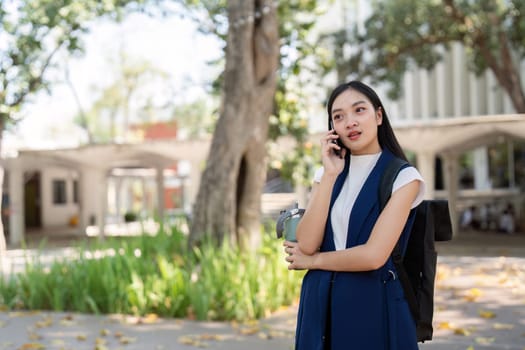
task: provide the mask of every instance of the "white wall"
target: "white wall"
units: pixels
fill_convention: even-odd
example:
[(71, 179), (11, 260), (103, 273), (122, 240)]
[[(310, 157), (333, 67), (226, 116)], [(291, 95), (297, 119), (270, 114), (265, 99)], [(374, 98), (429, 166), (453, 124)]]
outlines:
[[(78, 204), (73, 203), (73, 183), (77, 176), (75, 171), (62, 168), (47, 168), (42, 170), (41, 175), (42, 207), (42, 224), (43, 228), (69, 225), (71, 217), (78, 214)], [(65, 180), (66, 186), (66, 204), (53, 204), (53, 180)]]

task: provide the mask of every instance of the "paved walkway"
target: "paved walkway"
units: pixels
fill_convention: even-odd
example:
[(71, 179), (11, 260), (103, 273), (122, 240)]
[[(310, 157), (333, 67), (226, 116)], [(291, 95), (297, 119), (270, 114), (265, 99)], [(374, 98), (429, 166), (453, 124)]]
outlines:
[[(525, 236), (505, 237), (493, 234), (469, 236), (439, 247), (438, 272), (435, 297), (434, 340), (420, 345), (420, 350), (504, 350), (525, 350)], [(118, 315), (98, 316), (68, 313), (38, 312), (16, 312), (0, 311), (0, 350), (37, 349), (77, 349), (102, 350), (106, 349), (177, 350), (202, 348), (215, 349), (246, 349), (255, 350), (264, 349), (289, 350), (293, 348), (293, 335), (295, 326), (296, 308), (291, 307), (259, 322), (248, 324), (205, 322), (174, 319), (160, 319), (153, 317), (138, 318)]]

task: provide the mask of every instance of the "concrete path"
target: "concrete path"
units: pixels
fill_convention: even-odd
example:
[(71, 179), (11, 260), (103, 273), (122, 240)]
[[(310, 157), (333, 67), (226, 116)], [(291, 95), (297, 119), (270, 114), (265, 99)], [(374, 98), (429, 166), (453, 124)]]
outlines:
[[(296, 307), (291, 307), (261, 321), (248, 324), (239, 324), (224, 322), (199, 322), (175, 319), (160, 319), (153, 316), (141, 318), (117, 315), (98, 316), (68, 313), (38, 312), (18, 312), (0, 311), (0, 350), (39, 349), (84, 350), (126, 349), (157, 350), (178, 350), (204, 348), (212, 349), (287, 350), (293, 349), (293, 341), (296, 319)], [(520, 238), (511, 244), (501, 245), (501, 238), (494, 235), (492, 244), (474, 244), (476, 240), (461, 245), (455, 244), (439, 247), (438, 272), (435, 297), (434, 340), (420, 345), (420, 350), (525, 350), (525, 246)]]

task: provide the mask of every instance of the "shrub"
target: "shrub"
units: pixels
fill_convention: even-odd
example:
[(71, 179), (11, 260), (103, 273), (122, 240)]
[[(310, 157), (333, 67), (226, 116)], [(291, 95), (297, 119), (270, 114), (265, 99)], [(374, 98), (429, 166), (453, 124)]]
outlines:
[(227, 244), (217, 247), (210, 242), (205, 242), (198, 247), (188, 249), (186, 236), (176, 229), (169, 232), (161, 232), (154, 236), (143, 235), (139, 237), (111, 238), (104, 242), (99, 242), (78, 246), (78, 258), (57, 260), (46, 266), (35, 260), (27, 261), (25, 273), (0, 277), (0, 303), (11, 309), (49, 309), (59, 311), (73, 311), (89, 313), (119, 313), (141, 315), (153, 313), (166, 317), (189, 317), (201, 320), (243, 320), (259, 318), (283, 306), (292, 304), (298, 297), (302, 273), (287, 270), (281, 243), (268, 234), (264, 234), (263, 245), (257, 252), (242, 252), (235, 246)]

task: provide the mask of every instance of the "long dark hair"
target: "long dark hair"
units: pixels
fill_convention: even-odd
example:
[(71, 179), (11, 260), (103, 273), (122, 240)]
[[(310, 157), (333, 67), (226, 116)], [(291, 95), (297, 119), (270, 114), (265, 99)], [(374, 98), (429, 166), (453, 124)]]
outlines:
[(378, 138), (379, 144), (382, 149), (386, 148), (394, 155), (404, 160), (408, 161), (404, 152), (396, 138), (390, 123), (385, 109), (380, 99), (374, 90), (360, 81), (349, 81), (351, 82), (344, 83), (336, 87), (332, 92), (328, 100), (327, 106), (328, 116), (328, 124), (330, 129), (330, 126), (332, 115), (331, 110), (335, 99), (343, 92), (350, 89), (356, 90), (366, 96), (370, 101), (376, 111), (380, 108), (382, 112), (382, 123), (378, 127)]

